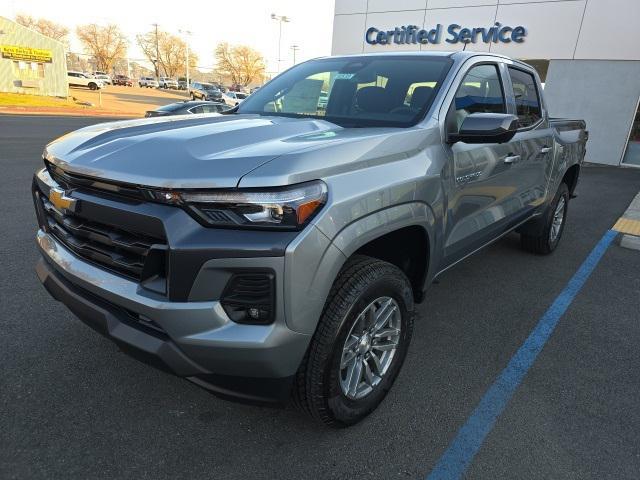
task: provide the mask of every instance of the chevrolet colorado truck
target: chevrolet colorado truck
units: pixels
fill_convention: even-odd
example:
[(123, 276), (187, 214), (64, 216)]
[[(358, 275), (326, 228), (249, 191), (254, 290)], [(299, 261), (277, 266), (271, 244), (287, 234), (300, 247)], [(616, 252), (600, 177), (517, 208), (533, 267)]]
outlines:
[(416, 308), (433, 279), (458, 262), (511, 231), (519, 232), (524, 249), (540, 255), (554, 252), (562, 236), (569, 203), (578, 180), (587, 140), (584, 121), (549, 118), (538, 76), (529, 65), (494, 54), (466, 52), (448, 53), (419, 52), (328, 57), (295, 65), (224, 114), (129, 120), (84, 127), (46, 145), (43, 168), (35, 173), (32, 189), (39, 226), (36, 242), (42, 254), (36, 272), (49, 293), (90, 326), (133, 355), (221, 395), (247, 401), (280, 404), (290, 399), (315, 419), (333, 426), (352, 425), (367, 416), (383, 399), (399, 373), (411, 339)]

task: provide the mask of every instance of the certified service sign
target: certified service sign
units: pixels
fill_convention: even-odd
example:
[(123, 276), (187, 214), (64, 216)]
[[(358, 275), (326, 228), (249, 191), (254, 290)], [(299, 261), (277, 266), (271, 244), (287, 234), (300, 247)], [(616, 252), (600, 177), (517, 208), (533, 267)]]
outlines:
[(2, 58), (13, 60), (26, 61), (42, 63), (52, 63), (52, 53), (50, 50), (10, 45), (0, 45), (0, 50)]
[(451, 44), (462, 43), (522, 43), (527, 33), (526, 27), (520, 26), (512, 27), (503, 25), (497, 21), (493, 26), (489, 27), (464, 28), (457, 24), (451, 24), (447, 26), (446, 31), (442, 24), (437, 24), (433, 29), (421, 29), (414, 25), (401, 26), (390, 30), (382, 30), (375, 27), (368, 28), (365, 34), (365, 41), (370, 45), (402, 44), (437, 44), (441, 43), (444, 35), (444, 41)]

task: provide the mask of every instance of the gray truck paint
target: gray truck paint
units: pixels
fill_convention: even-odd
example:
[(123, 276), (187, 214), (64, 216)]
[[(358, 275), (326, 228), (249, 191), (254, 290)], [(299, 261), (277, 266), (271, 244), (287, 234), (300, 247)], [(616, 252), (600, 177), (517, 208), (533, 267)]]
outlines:
[[(474, 65), (486, 62), (496, 63), (503, 74), (506, 92), (510, 87), (506, 67), (514, 64), (535, 74), (529, 66), (497, 55), (460, 52), (450, 55), (454, 62), (425, 119), (411, 128), (342, 128), (326, 121), (249, 115), (175, 117), (126, 121), (87, 127), (48, 144), (44, 156), (70, 172), (118, 181), (164, 188), (272, 187), (319, 179), (328, 184), (328, 204), (286, 249), (285, 256), (267, 261), (278, 273), (277, 321), (270, 327), (237, 325), (230, 321), (216, 302), (228, 265), (264, 265), (265, 259), (215, 259), (204, 264), (191, 292), (200, 298), (208, 291), (212, 302), (150, 305), (149, 295), (134, 284), (118, 284), (110, 273), (84, 264), (42, 231), (37, 238), (44, 255), (54, 259), (56, 269), (73, 282), (81, 283), (95, 293), (162, 323), (181, 350), (210, 372), (269, 377), (291, 375), (296, 371), (317, 324), (331, 285), (346, 259), (366, 243), (394, 230), (410, 226), (422, 228), (429, 238), (423, 255), (429, 259), (423, 289), (441, 272), (518, 225), (537, 216), (551, 200), (567, 168), (580, 163), (584, 155), (585, 134), (579, 123), (549, 119), (545, 107), (541, 123), (517, 133), (511, 142), (503, 144), (445, 144), (445, 114), (465, 73)], [(502, 161), (515, 150), (522, 160), (506, 167)], [(507, 95), (507, 113), (515, 113), (514, 100)]]

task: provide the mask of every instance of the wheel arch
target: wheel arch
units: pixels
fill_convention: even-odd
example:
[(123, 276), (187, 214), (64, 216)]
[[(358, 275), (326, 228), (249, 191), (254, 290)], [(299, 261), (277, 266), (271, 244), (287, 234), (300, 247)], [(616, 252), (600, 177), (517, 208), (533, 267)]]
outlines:
[(435, 217), (431, 208), (426, 203), (412, 202), (387, 208), (364, 217), (351, 224), (340, 232), (333, 241), (348, 259), (354, 255), (365, 255), (392, 263), (405, 273), (411, 282), (415, 300), (418, 304), (422, 299), (425, 284), (433, 273), (429, 271), (433, 265), (434, 231)]
[(574, 164), (568, 168), (564, 174), (561, 182), (566, 184), (569, 190), (570, 195), (573, 195), (578, 182), (579, 175), (580, 171), (580, 164)]
[[(318, 227), (314, 226), (290, 244), (285, 255), (285, 316), (288, 326), (295, 331), (310, 334), (314, 332), (332, 286), (344, 265), (352, 256), (363, 254), (387, 261), (396, 265), (407, 274), (406, 267), (412, 265), (406, 261), (411, 260), (398, 255), (385, 255), (384, 249), (395, 242), (404, 241), (410, 244), (412, 254), (421, 256), (419, 263), (420, 269), (408, 269), (408, 276), (411, 282), (416, 304), (421, 300), (424, 286), (433, 275), (434, 257), (434, 215), (430, 207), (421, 202), (412, 202), (387, 208), (357, 219), (341, 230), (333, 239), (329, 239)], [(420, 240), (428, 241), (421, 253), (419, 247)]]

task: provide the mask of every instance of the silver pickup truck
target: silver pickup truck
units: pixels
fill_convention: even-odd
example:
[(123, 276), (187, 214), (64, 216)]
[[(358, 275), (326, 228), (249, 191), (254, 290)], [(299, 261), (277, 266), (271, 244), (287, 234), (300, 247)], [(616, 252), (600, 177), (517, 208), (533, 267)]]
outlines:
[(47, 291), (86, 323), (118, 344), (122, 349), (223, 396), (255, 402), (283, 403), (290, 399), (317, 420), (333, 426), (354, 424), (376, 409), (396, 379), (410, 344), (417, 304), (423, 301), (425, 289), (446, 269), (512, 230), (519, 233), (525, 250), (538, 254), (551, 254), (560, 241), (585, 151), (587, 136), (584, 121), (549, 119), (537, 73), (529, 65), (493, 54), (416, 52), (332, 57), (307, 61), (286, 71), (225, 114), (196, 115), (106, 123), (84, 128), (51, 142), (44, 151), (44, 167), (34, 175), (33, 194), (39, 225), (36, 242), (42, 254), (36, 270)]

